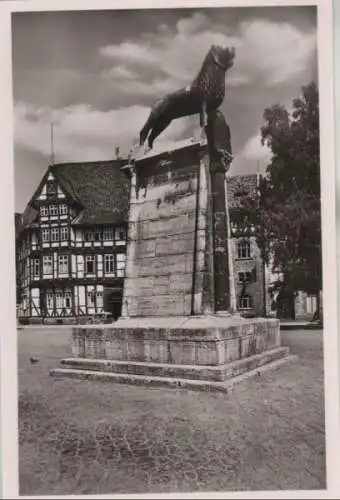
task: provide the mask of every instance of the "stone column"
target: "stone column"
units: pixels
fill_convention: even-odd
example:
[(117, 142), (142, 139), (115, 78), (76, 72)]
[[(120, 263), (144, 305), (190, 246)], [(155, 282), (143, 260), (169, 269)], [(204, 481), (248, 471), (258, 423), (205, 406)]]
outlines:
[(232, 242), (232, 238), (230, 216), (229, 210), (228, 191), (228, 185), (227, 176), (225, 173), (225, 200), (226, 212), (227, 234), (228, 260), (229, 266), (229, 277), (230, 299), (230, 312), (234, 315), (237, 311), (236, 295), (235, 280), (234, 267), (233, 263)]
[(227, 223), (225, 181), (225, 169), (220, 163), (213, 160), (210, 163), (211, 187), (212, 208), (213, 230), (214, 274), (214, 278), (215, 312), (230, 312), (230, 296), (228, 242), (228, 230)]

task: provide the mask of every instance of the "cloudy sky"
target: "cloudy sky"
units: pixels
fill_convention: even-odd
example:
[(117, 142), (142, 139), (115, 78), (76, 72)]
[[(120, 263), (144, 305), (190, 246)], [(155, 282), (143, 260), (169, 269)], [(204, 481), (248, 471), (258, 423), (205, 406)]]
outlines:
[[(268, 158), (268, 151), (260, 144), (260, 131), (265, 107), (278, 103), (291, 107), (292, 99), (298, 95), (302, 86), (317, 78), (316, 47), (316, 13), (313, 7), (255, 7), (193, 10), (114, 11), (19, 13), (13, 14), (13, 92), (14, 98), (16, 211), (22, 211), (48, 166), (51, 148), (50, 123), (54, 121), (54, 148), (55, 162), (109, 159), (113, 157), (117, 145), (124, 154), (136, 140), (153, 103), (167, 93), (189, 84), (201, 66), (202, 60), (212, 43), (236, 47), (235, 66), (226, 76), (227, 92), (222, 109), (231, 128), (234, 160), (230, 173), (241, 174), (264, 169)], [(182, 138), (189, 137), (197, 131), (198, 117), (176, 120), (155, 142), (155, 147)]]

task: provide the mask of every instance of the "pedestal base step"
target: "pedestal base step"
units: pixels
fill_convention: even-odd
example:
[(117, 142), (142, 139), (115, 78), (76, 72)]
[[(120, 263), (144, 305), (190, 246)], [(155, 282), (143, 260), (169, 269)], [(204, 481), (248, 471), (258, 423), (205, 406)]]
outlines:
[(190, 365), (161, 363), (103, 359), (79, 358), (68, 358), (61, 360), (61, 364), (68, 368), (75, 369), (96, 371), (108, 373), (120, 373), (134, 375), (183, 378), (193, 380), (204, 380), (223, 381), (237, 376), (271, 362), (288, 356), (290, 350), (286, 347), (280, 347), (266, 351), (262, 353), (231, 362), (227, 364), (211, 366), (199, 365)]
[[(157, 364), (133, 362), (122, 362), (111, 360), (102, 360), (71, 358), (62, 360), (62, 364), (69, 368), (57, 368), (50, 371), (50, 375), (56, 378), (71, 378), (95, 381), (107, 381), (124, 384), (155, 386), (163, 386), (215, 392), (228, 392), (232, 386), (249, 378), (260, 374), (270, 369), (275, 369), (288, 362), (296, 361), (297, 357), (288, 354), (289, 350), (285, 348), (273, 349), (270, 358), (266, 352), (266, 362), (263, 355), (253, 356), (248, 360), (248, 368), (241, 370), (230, 370), (228, 378), (220, 379), (207, 379), (207, 374), (221, 376), (223, 372), (240, 361), (231, 364), (223, 367), (209, 367)], [(220, 372), (216, 372), (219, 368)]]

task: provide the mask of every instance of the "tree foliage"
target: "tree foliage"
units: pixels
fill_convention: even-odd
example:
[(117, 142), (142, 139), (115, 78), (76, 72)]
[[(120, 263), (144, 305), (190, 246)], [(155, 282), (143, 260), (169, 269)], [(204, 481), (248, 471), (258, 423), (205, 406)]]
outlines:
[(251, 222), (254, 226), (258, 244), (265, 262), (270, 264), (272, 271), (281, 272), (281, 280), (276, 284), (280, 287), (285, 287), (292, 291), (302, 290), (311, 293), (318, 293), (322, 287), (321, 235), (320, 174), (319, 145), (319, 110), (317, 85), (313, 82), (302, 88), (302, 96), (293, 100), (293, 110), (290, 114), (283, 106), (277, 104), (264, 110), (264, 124), (261, 129), (262, 143), (270, 148), (272, 155), (270, 164), (267, 166), (265, 175), (260, 178), (258, 199), (245, 199), (243, 209), (251, 215)]

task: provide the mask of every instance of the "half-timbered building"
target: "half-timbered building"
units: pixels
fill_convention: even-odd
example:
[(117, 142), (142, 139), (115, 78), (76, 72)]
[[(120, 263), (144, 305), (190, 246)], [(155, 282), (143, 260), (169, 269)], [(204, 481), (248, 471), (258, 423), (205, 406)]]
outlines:
[(50, 166), (21, 216), (16, 215), (16, 242), (17, 264), (18, 314), (20, 318), (60, 322), (108, 313), (115, 317), (120, 316), (126, 251), (126, 236), (129, 200), (129, 182), (121, 170), (124, 160), (115, 161), (60, 164)]

